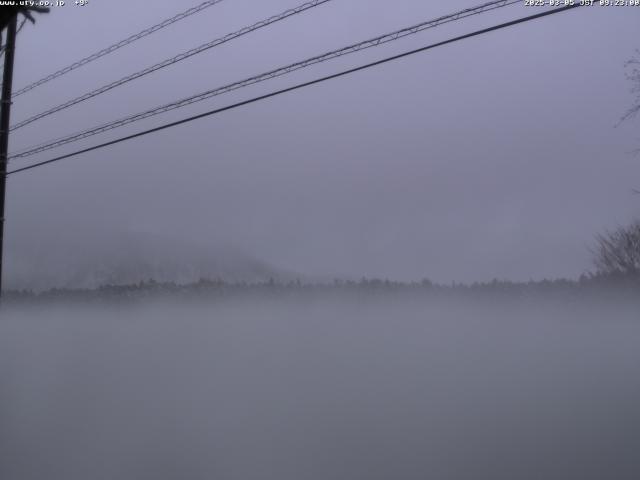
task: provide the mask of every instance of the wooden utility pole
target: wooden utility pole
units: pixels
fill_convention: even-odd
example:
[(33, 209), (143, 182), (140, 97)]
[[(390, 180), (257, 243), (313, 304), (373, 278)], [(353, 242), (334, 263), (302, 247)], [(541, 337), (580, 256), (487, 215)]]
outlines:
[(4, 55), (5, 55), (3, 76), (2, 93), (0, 103), (0, 299), (2, 295), (2, 286), (4, 241), (4, 223), (7, 163), (11, 105), (13, 72), (16, 32), (17, 17), (17, 13), (8, 22), (6, 40)]

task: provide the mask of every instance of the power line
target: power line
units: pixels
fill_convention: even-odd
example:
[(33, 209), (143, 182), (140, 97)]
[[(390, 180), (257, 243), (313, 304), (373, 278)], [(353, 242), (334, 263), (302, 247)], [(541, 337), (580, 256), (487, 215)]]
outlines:
[(73, 142), (153, 116), (235, 90), (281, 76), (306, 67), (348, 54), (383, 44), (439, 25), (507, 6), (516, 3), (520, 3), (520, 0), (503, 0), (489, 2), (479, 6), (466, 9), (390, 33), (317, 56), (224, 86), (195, 95), (105, 124), (91, 129), (79, 132), (23, 149), (9, 157), (11, 159), (22, 158)]
[(489, 2), (479, 6), (466, 9), (430, 20), (367, 40), (319, 55), (236, 82), (210, 90), (132, 115), (89, 129), (24, 149), (11, 155), (10, 159), (22, 158), (77, 141), (135, 122), (220, 95), (261, 82), (285, 75), (304, 68), (355, 52), (374, 47), (447, 23), (521, 2), (521, 0), (502, 0)]
[(121, 48), (142, 38), (152, 34), (170, 25), (202, 11), (223, 1), (224, 0), (207, 0), (196, 6), (188, 9), (174, 16), (141, 31), (105, 48), (44, 77), (39, 80), (16, 91), (12, 97), (16, 97), (59, 77), (113, 52)]
[(177, 121), (120, 138), (43, 161), (7, 172), (8, 175), (25, 171), (119, 143), (163, 130), (250, 104), (283, 94), (374, 67), (422, 52), (459, 41), (537, 19), (580, 7), (579, 3), (550, 10), (486, 28), (439, 42), (363, 65), (346, 70), (259, 96)]
[(139, 71), (112, 82), (31, 117), (17, 123), (11, 127), (11, 131), (18, 129), (38, 120), (85, 101), (132, 81), (166, 67), (223, 44), (252, 32), (288, 18), (331, 1), (332, 0), (313, 0), (293, 8), (231, 33), (189, 50)]

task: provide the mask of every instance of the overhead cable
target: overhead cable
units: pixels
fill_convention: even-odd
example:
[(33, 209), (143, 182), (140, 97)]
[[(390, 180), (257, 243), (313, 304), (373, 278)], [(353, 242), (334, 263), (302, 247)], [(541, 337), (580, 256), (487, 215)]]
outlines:
[(79, 60), (28, 85), (19, 89), (13, 93), (12, 97), (16, 97), (25, 93), (96, 60), (138, 40), (154, 33), (170, 25), (202, 11), (223, 1), (224, 0), (207, 0), (198, 5), (188, 9), (170, 18), (166, 19), (159, 23), (145, 29), (103, 49)]
[(203, 92), (98, 126), (21, 150), (10, 155), (9, 159), (23, 158), (117, 128), (163, 113), (262, 82), (291, 73), (304, 68), (363, 50), (385, 44), (413, 34), (447, 23), (521, 2), (520, 0), (503, 0), (489, 2), (482, 5), (466, 9), (430, 20), (367, 40), (331, 51), (235, 82)]
[(543, 12), (486, 28), (396, 55), (320, 78), (299, 84), (206, 112), (140, 132), (73, 152), (9, 171), (7, 175), (23, 172), (85, 153), (100, 149), (126, 141), (207, 117), (283, 94), (374, 67), (438, 47), (498, 30), (580, 7), (580, 3), (544, 11)]

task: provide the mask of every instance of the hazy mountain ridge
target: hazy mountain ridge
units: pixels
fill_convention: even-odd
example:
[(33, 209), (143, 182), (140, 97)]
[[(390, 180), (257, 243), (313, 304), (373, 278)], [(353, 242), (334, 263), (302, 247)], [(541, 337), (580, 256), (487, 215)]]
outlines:
[(104, 285), (129, 285), (152, 280), (158, 282), (173, 282), (179, 284), (193, 283), (203, 278), (220, 279), (231, 282), (259, 282), (273, 279), (284, 281), (294, 278), (294, 274), (278, 269), (231, 246), (188, 242), (183, 240), (144, 233), (130, 232), (106, 235), (102, 232), (80, 241), (59, 241), (46, 245), (37, 243), (14, 245), (7, 260), (6, 285), (8, 289), (43, 291), (53, 288), (76, 289), (94, 289)]

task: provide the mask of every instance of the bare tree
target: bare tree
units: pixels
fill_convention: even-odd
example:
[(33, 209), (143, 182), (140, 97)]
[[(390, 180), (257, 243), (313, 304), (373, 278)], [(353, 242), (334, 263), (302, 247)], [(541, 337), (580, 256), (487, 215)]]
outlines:
[(596, 246), (593, 250), (594, 262), (598, 273), (605, 274), (640, 274), (640, 220), (636, 220), (628, 226), (624, 227), (620, 227), (613, 231), (607, 231), (596, 236)]
[[(640, 49), (636, 49), (635, 56), (633, 57), (625, 63), (626, 77), (632, 84), (630, 92), (636, 96), (632, 104), (632, 105), (621, 118), (618, 125), (629, 119), (636, 117), (640, 109)], [(640, 155), (640, 147), (631, 152)], [(640, 194), (640, 190), (633, 189), (633, 193)]]
[(635, 97), (633, 104), (621, 118), (620, 123), (635, 117), (640, 111), (640, 49), (636, 49), (636, 55), (625, 63), (626, 75), (627, 79), (632, 83), (631, 92)]

